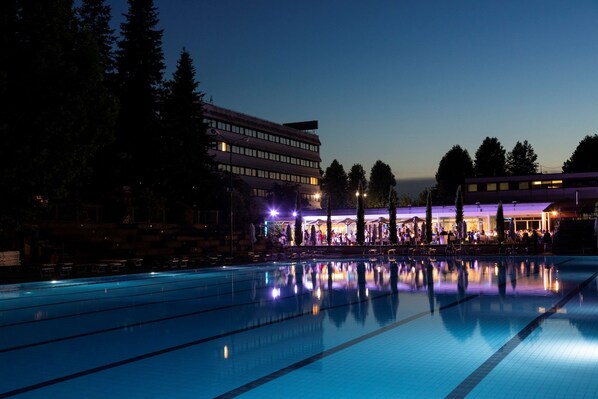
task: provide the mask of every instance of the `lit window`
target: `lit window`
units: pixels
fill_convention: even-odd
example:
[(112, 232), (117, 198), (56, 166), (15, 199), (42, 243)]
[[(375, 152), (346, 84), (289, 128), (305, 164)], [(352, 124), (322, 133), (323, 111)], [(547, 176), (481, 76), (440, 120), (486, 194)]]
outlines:
[(525, 190), (529, 189), (529, 182), (525, 181), (527, 182), (519, 182), (518, 185), (519, 190)]
[(477, 192), (477, 184), (468, 184), (467, 187), (467, 191), (470, 192)]
[(487, 191), (495, 191), (497, 190), (497, 186), (496, 183), (487, 183)]
[(500, 184), (499, 182), (499, 190), (503, 191), (508, 190), (509, 190), (509, 183), (505, 182), (501, 182)]

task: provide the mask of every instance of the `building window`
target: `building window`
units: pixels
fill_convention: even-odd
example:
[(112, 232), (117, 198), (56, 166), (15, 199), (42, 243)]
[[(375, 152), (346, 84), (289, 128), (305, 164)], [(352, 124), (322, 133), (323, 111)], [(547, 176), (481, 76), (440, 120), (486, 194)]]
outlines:
[(529, 182), (525, 181), (527, 182), (519, 182), (518, 185), (518, 189), (521, 190), (528, 190), (529, 188)]
[(497, 190), (497, 186), (496, 183), (487, 183), (487, 191), (495, 191)]
[(470, 192), (477, 192), (477, 184), (468, 184), (467, 187), (467, 191)]
[(499, 183), (499, 190), (503, 191), (508, 190), (509, 190), (509, 183), (507, 182), (503, 182)]

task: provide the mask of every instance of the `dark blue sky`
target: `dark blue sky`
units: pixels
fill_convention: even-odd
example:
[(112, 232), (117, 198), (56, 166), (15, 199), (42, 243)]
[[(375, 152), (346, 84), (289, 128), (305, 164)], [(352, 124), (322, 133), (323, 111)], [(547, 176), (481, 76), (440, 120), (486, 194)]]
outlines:
[[(467, 148), (472, 158), (485, 136), (497, 137), (508, 152), (518, 140), (528, 140), (536, 150), (543, 171), (557, 172), (585, 135), (598, 133), (598, 1), (404, 1), (304, 0), (298, 1), (270, 0), (155, 0), (160, 13), (160, 27), (164, 29), (163, 45), (170, 78), (182, 46), (186, 47), (194, 59), (201, 90), (218, 105), (276, 122), (319, 119), (324, 170), (336, 157), (348, 171), (354, 163), (361, 163), (368, 171), (378, 158), (389, 164), (398, 179), (434, 177), (440, 159), (454, 144)], [(125, 0), (110, 0), (115, 21), (120, 22), (127, 6)]]

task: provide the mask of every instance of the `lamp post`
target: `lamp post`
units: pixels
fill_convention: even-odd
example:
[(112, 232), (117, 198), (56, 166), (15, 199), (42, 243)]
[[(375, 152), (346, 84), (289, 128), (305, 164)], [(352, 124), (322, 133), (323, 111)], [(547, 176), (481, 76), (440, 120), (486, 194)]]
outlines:
[(211, 129), (212, 135), (215, 137), (220, 137), (223, 141), (223, 146), (222, 151), (229, 151), (229, 182), (228, 186), (229, 198), (229, 220), (230, 224), (229, 239), (229, 250), (230, 256), (232, 259), (234, 255), (233, 236), (234, 225), (233, 220), (233, 177), (232, 162), (233, 156), (232, 145), (238, 143), (241, 141), (249, 142), (249, 137), (242, 137), (238, 139), (234, 140), (228, 140), (219, 132), (214, 129)]

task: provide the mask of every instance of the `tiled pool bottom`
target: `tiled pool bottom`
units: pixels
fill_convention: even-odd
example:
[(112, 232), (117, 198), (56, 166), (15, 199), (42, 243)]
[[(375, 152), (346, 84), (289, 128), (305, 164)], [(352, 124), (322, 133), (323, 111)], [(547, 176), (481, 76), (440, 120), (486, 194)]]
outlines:
[(0, 398), (202, 398), (223, 397), (272, 398), (430, 397), (525, 398), (598, 397), (598, 257), (531, 257), (494, 259), (440, 258), (357, 259), (252, 265), (242, 267), (0, 286)]

